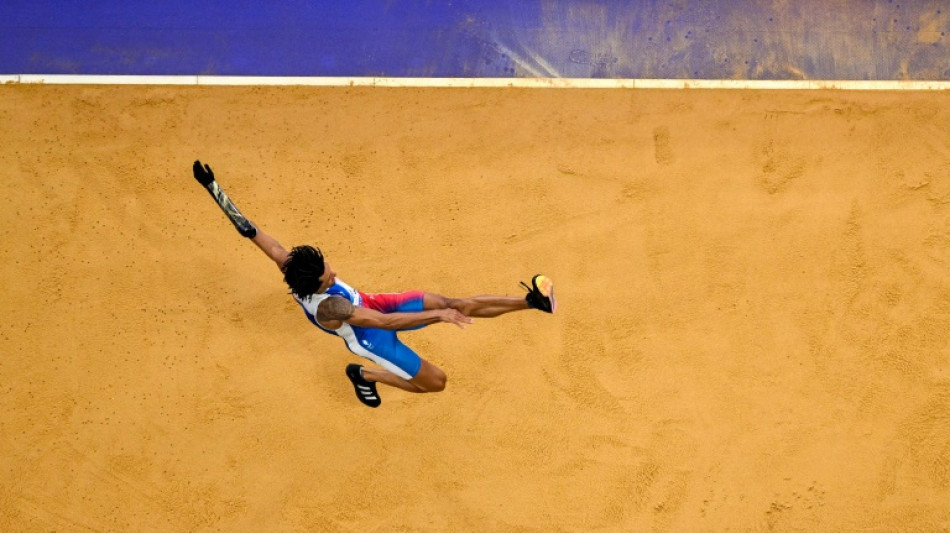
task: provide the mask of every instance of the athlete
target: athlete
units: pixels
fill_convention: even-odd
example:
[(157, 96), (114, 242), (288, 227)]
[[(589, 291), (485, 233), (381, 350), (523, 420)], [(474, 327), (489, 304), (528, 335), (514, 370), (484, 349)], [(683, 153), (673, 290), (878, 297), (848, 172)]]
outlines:
[(439, 392), (445, 389), (446, 375), (442, 370), (418, 355), (400, 341), (396, 332), (416, 329), (438, 322), (451, 323), (463, 328), (475, 318), (495, 317), (515, 311), (531, 309), (552, 313), (556, 310), (553, 282), (541, 274), (532, 277), (532, 286), (520, 283), (528, 291), (525, 297), (491, 296), (487, 295), (464, 298), (452, 298), (421, 291), (375, 294), (358, 291), (342, 281), (318, 248), (306, 245), (294, 247), (289, 252), (276, 240), (245, 218), (216, 182), (211, 167), (195, 161), (193, 168), (194, 176), (211, 194), (242, 236), (248, 238), (272, 260), (281, 271), (293, 297), (313, 324), (325, 332), (341, 337), (350, 351), (376, 363), (380, 369), (350, 363), (344, 371), (352, 383), (358, 399), (367, 406), (376, 408), (382, 403), (375, 384), (381, 383), (415, 393)]

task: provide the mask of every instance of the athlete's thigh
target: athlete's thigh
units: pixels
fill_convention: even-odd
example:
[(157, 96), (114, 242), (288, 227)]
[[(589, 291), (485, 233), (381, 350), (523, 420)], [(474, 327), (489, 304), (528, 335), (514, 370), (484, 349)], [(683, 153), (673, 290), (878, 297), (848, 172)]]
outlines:
[(383, 313), (406, 312), (418, 312), (424, 309), (424, 293), (421, 291), (409, 291), (398, 293), (362, 293), (364, 304), (367, 307)]
[(354, 353), (371, 360), (378, 365), (392, 372), (403, 379), (410, 380), (417, 376), (422, 365), (422, 360), (415, 352), (400, 341), (394, 331), (371, 328), (361, 328), (357, 335), (359, 342), (355, 350), (351, 348)]

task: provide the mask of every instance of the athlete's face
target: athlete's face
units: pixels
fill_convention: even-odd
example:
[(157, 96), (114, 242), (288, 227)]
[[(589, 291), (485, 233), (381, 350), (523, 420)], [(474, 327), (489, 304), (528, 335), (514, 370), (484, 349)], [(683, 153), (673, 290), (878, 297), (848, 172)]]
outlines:
[(324, 261), (325, 270), (324, 274), (320, 278), (321, 284), (320, 288), (318, 292), (323, 293), (336, 282), (336, 272), (334, 271), (329, 263)]

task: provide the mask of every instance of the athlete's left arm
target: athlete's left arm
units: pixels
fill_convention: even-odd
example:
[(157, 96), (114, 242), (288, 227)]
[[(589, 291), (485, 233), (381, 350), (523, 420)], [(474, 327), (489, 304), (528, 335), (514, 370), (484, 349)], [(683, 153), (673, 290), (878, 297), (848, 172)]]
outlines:
[[(452, 323), (464, 329), (465, 325), (470, 324), (473, 320), (454, 309), (449, 308), (411, 312), (383, 313), (367, 308), (354, 306), (349, 317), (342, 320), (352, 325), (360, 327), (393, 330), (401, 330), (441, 322)], [(334, 299), (329, 297), (325, 302)]]
[(441, 322), (452, 323), (461, 328), (472, 323), (472, 319), (452, 308), (403, 313), (381, 313), (375, 310), (354, 305), (346, 299), (338, 296), (332, 296), (322, 301), (319, 305), (317, 311), (317, 320), (325, 326), (334, 329), (338, 328), (340, 323), (344, 322), (357, 327), (399, 330)]

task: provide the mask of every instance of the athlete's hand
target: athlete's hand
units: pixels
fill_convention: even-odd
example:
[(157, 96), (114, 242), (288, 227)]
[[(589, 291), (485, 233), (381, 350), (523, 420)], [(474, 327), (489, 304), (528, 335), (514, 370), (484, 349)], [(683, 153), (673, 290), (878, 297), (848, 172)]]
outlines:
[(452, 323), (463, 329), (464, 329), (465, 325), (473, 323), (473, 319), (463, 314), (455, 309), (448, 308), (446, 309), (439, 310), (439, 319), (443, 322)]
[(214, 181), (214, 175), (209, 165), (206, 164), (202, 167), (201, 161), (195, 160), (193, 167), (194, 177), (202, 186), (206, 187)]

